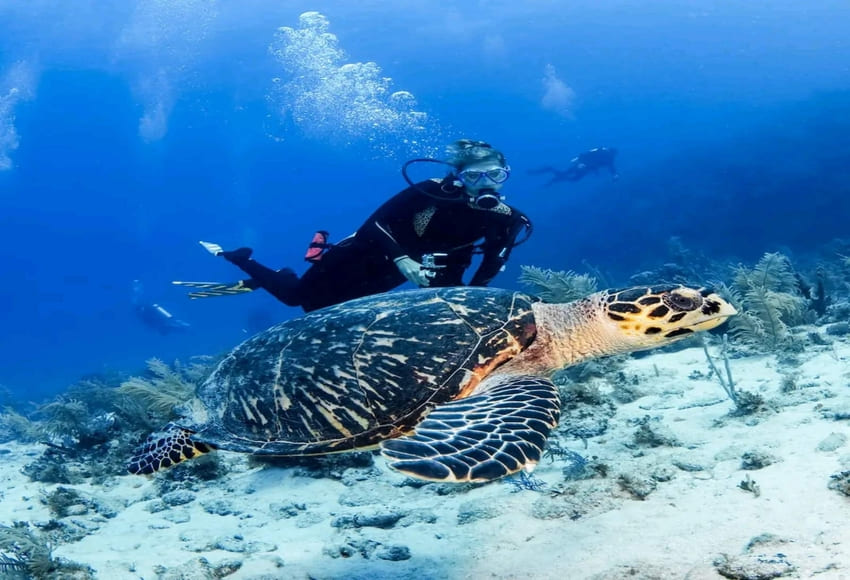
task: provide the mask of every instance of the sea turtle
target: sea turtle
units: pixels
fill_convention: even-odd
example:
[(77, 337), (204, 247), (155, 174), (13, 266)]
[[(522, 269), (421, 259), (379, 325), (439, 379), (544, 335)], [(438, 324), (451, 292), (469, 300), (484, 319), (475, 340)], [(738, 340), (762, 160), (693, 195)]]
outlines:
[(530, 472), (539, 460), (549, 433), (558, 424), (560, 403), (558, 390), (549, 377), (557, 369), (594, 357), (658, 347), (703, 330), (714, 328), (736, 313), (734, 308), (710, 290), (675, 285), (602, 291), (572, 303), (548, 304), (521, 292), (477, 287), (425, 289), (375, 295), (328, 307), (279, 324), (248, 339), (232, 351), (200, 387), (197, 399), (186, 406), (183, 419), (148, 437), (128, 464), (130, 473), (148, 474), (214, 449), (275, 456), (318, 455), (379, 446), (390, 466), (408, 475), (432, 481), (465, 482), (493, 480), (525, 469)]

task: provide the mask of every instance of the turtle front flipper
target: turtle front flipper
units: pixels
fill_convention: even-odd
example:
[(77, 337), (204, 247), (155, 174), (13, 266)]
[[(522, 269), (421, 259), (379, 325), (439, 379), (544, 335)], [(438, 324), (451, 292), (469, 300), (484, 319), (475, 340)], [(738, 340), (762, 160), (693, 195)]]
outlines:
[(163, 430), (149, 435), (145, 442), (137, 448), (127, 467), (129, 473), (137, 475), (147, 475), (208, 452), (214, 449), (211, 446), (191, 439), (193, 432), (173, 424), (169, 423)]
[(524, 376), (494, 377), (499, 383), (477, 395), (445, 404), (436, 408), (418, 425), (412, 435), (385, 441), (381, 445), (383, 455), (388, 459), (391, 467), (410, 476), (426, 480), (450, 482), (486, 482), (517, 472), (524, 468), (530, 472), (539, 461), (550, 431), (557, 425), (560, 413), (560, 400), (556, 386), (544, 377)]

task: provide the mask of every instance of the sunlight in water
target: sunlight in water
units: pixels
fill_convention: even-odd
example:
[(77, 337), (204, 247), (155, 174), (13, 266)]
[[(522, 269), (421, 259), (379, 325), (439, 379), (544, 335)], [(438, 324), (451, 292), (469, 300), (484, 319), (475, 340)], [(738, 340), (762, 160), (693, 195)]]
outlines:
[(306, 12), (300, 16), (298, 28), (281, 27), (269, 49), (281, 66), (284, 74), (275, 80), (268, 99), (282, 123), (292, 123), (307, 136), (340, 144), (368, 143), (381, 156), (433, 154), (441, 138), (428, 114), (418, 110), (414, 95), (406, 91), (394, 91), (391, 78), (383, 76), (380, 66), (374, 62), (346, 62), (346, 54), (338, 45), (338, 38), (328, 31), (330, 23), (326, 17), (317, 12)]

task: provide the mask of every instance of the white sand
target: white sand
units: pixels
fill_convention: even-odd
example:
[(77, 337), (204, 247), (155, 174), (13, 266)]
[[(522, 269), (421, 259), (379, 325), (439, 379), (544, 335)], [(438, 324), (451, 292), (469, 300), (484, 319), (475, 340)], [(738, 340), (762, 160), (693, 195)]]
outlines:
[[(618, 407), (606, 434), (587, 441), (567, 440), (568, 447), (586, 457), (596, 456), (611, 469), (606, 478), (564, 482), (564, 462), (544, 460), (533, 474), (547, 483), (549, 490), (513, 492), (511, 484), (495, 483), (440, 496), (445, 486), (404, 487), (405, 478), (389, 470), (379, 457), (375, 463), (376, 476), (346, 485), (337, 480), (307, 478), (293, 469), (249, 466), (245, 456), (220, 453), (233, 469), (225, 478), (199, 486), (192, 502), (151, 513), (150, 506), (160, 502), (152, 479), (125, 476), (106, 486), (69, 486), (118, 512), (108, 519), (91, 510), (62, 520), (94, 529), (86, 538), (57, 547), (55, 555), (92, 566), (100, 579), (156, 579), (155, 565), (174, 567), (187, 563), (181, 578), (204, 578), (199, 557), (214, 566), (226, 561), (241, 561), (241, 567), (227, 578), (498, 578), (721, 578), (712, 562), (723, 554), (740, 558), (751, 538), (770, 533), (776, 538), (752, 548), (745, 562), (786, 561), (792, 578), (850, 578), (850, 498), (827, 488), (831, 475), (850, 468), (850, 448), (845, 443), (828, 452), (816, 448), (833, 433), (850, 437), (850, 421), (827, 417), (829, 409), (850, 411), (850, 346), (838, 341), (835, 347), (810, 348), (800, 356), (796, 391), (781, 394), (776, 359), (771, 356), (732, 360), (732, 369), (740, 389), (754, 391), (781, 405), (755, 419), (727, 417), (733, 406), (716, 380), (688, 378), (693, 371), (708, 372), (704, 354), (697, 347), (628, 361), (624, 374), (640, 378), (639, 388), (650, 394)], [(19, 470), (41, 453), (41, 448), (6, 444), (10, 454), (0, 455), (0, 522), (46, 522), (51, 516), (39, 499), (55, 487), (29, 481)], [(391, 530), (372, 527), (337, 529), (330, 522), (341, 515), (407, 513)], [(633, 420), (649, 416), (651, 426), (672, 433), (680, 446), (628, 447), (637, 428)], [(657, 487), (644, 501), (638, 500), (616, 483), (620, 474), (656, 475)], [(765, 468), (746, 472), (740, 467), (743, 452), (766, 452), (777, 461)], [(585, 514), (578, 518), (539, 519), (540, 512), (564, 511), (571, 502)], [(335, 558), (326, 554), (351, 541), (369, 554)], [(384, 560), (389, 546), (407, 546), (411, 558), (400, 561)], [(760, 489), (759, 497), (738, 487), (748, 474)], [(490, 517), (461, 524), (457, 515), (471, 512)], [(672, 462), (703, 465), (703, 471), (684, 471)], [(364, 470), (350, 470), (348, 480)]]

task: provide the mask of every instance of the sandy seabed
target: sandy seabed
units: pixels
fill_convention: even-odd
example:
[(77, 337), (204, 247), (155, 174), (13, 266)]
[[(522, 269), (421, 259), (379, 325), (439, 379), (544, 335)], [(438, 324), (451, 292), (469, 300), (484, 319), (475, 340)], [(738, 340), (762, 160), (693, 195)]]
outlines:
[[(220, 479), (165, 486), (156, 478), (118, 476), (101, 485), (66, 485), (85, 499), (67, 510), (62, 524), (79, 531), (77, 540), (55, 546), (53, 555), (90, 566), (101, 579), (289, 578), (298, 579), (490, 579), (809, 578), (850, 579), (850, 473), (850, 350), (850, 344), (837, 340), (796, 355), (799, 365), (783, 368), (774, 354), (732, 359), (731, 365), (738, 389), (762, 395), (769, 408), (754, 415), (731, 416), (735, 407), (708, 368), (703, 350), (697, 347), (627, 359), (618, 376), (643, 394), (630, 402), (615, 404), (604, 433), (584, 441), (563, 436), (564, 421), (556, 436), (561, 446), (587, 459), (583, 478), (577, 477), (575, 456), (544, 458), (533, 474), (536, 489), (522, 489), (514, 479), (478, 486), (415, 483), (388, 468), (383, 459), (339, 470), (331, 477), (318, 477), (303, 468), (257, 465), (241, 454), (216, 453), (228, 472)], [(54, 518), (44, 498), (59, 486), (30, 481), (20, 470), (43, 452), (41, 445), (0, 444), (0, 524), (27, 521), (39, 528)], [(614, 390), (611, 377), (591, 379), (591, 387), (603, 396)]]

